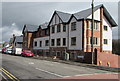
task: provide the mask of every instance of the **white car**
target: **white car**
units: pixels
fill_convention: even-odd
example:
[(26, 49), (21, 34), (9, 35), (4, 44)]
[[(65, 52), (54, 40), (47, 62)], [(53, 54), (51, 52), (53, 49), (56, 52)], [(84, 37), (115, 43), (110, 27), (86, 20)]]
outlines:
[(6, 51), (7, 54), (11, 54), (12, 53), (12, 49), (11, 48), (7, 48)]

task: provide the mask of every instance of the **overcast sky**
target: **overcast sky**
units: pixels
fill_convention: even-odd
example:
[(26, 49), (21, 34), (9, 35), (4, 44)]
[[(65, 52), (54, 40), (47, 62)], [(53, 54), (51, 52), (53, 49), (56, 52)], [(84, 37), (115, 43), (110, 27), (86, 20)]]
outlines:
[[(12, 36), (12, 34), (21, 35), (22, 33), (23, 26), (24, 24), (28, 24), (39, 25), (45, 22), (49, 22), (50, 19), (52, 15), (55, 10), (62, 11), (68, 13), (75, 13), (80, 11), (91, 7), (91, 3), (89, 2), (3, 2), (2, 5), (2, 28), (0, 28), (0, 32), (2, 29), (2, 40), (5, 41), (9, 41), (9, 40)], [(113, 18), (116, 22), (117, 24), (118, 22), (118, 3), (116, 2), (98, 2), (94, 4), (96, 5), (95, 6), (97, 5), (104, 4), (104, 5), (107, 9)], [(118, 36), (117, 31), (118, 33), (118, 28), (116, 27), (117, 28), (113, 28), (113, 38), (115, 38), (115, 40)], [(1, 6), (1, 2), (0, 5)], [(0, 24), (1, 26), (1, 22)], [(1, 11), (1, 8), (0, 9)], [(1, 12), (0, 14), (1, 15)], [(1, 19), (1, 16), (0, 17)]]

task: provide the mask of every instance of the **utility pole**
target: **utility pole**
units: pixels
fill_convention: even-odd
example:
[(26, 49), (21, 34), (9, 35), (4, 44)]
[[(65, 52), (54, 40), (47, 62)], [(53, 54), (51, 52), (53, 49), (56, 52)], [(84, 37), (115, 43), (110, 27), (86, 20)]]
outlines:
[(94, 35), (93, 37), (94, 33), (93, 35), (94, 31), (93, 33), (94, 23), (94, 0), (92, 0), (92, 5), (91, 3), (92, 9), (92, 42), (91, 46), (92, 58), (92, 64), (94, 64), (94, 56), (93, 45), (93, 41)]

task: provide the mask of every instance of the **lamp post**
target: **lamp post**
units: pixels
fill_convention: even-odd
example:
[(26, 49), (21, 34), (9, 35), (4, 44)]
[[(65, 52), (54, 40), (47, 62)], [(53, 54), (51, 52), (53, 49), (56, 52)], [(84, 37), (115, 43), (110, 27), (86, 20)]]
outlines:
[(94, 32), (93, 33), (94, 23), (94, 0), (92, 0), (92, 5), (91, 3), (92, 9), (92, 42), (91, 46), (92, 58), (92, 64), (94, 64), (94, 58), (93, 45), (93, 40), (94, 36), (93, 38)]

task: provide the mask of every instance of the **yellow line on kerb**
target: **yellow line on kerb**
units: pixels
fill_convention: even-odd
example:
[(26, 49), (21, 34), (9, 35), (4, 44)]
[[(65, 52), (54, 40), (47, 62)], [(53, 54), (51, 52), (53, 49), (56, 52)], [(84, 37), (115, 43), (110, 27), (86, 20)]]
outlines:
[(13, 75), (9, 72), (3, 68), (2, 67), (2, 72), (4, 72), (8, 77), (14, 81), (17, 81), (15, 80), (19, 81), (21, 80), (19, 80)]
[(0, 69), (2, 72), (12, 80), (15, 81), (12, 77), (2, 70)]

